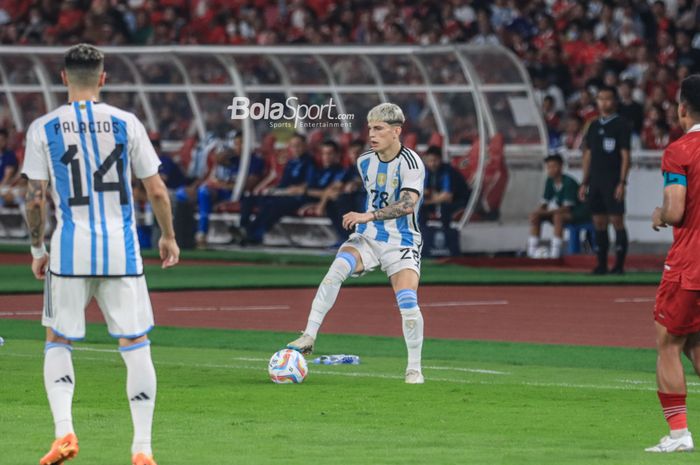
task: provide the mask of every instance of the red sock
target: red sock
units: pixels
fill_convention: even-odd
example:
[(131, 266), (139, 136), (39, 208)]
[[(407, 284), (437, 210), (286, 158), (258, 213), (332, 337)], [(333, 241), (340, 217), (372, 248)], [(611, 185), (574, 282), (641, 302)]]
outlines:
[(687, 428), (686, 394), (674, 394), (657, 391), (658, 396), (663, 410), (664, 415), (672, 431)]

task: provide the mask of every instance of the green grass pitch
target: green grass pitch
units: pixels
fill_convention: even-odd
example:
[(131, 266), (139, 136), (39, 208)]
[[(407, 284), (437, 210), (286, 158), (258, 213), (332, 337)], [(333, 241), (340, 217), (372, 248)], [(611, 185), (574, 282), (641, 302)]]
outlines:
[[(310, 366), (310, 375), (302, 385), (273, 385), (267, 378), (266, 367), (269, 356), (295, 335), (282, 333), (158, 328), (151, 334), (159, 386), (154, 428), (154, 448), (159, 465), (300, 464), (310, 465), (397, 464), (612, 464), (674, 464), (697, 463), (697, 454), (662, 456), (643, 453), (643, 448), (653, 444), (667, 431), (655, 395), (653, 350), (643, 350), (427, 339), (424, 351), (425, 386), (404, 385), (405, 350), (402, 339), (359, 336), (321, 335), (316, 353), (357, 353), (363, 358), (361, 366)], [(82, 452), (70, 465), (128, 465), (131, 427), (125, 392), (125, 368), (103, 325), (89, 325), (89, 339), (74, 351), (76, 375), (74, 418)], [(1, 465), (35, 464), (51, 442), (53, 427), (42, 384), (42, 328), (35, 322), (0, 320), (0, 333), (7, 341), (0, 349), (0, 435), (6, 445), (0, 457)], [(700, 417), (700, 383), (690, 384), (689, 406), (691, 431)]]
[[(277, 288), (294, 287), (316, 287), (327, 271), (329, 265), (245, 265), (227, 266), (191, 265), (184, 262), (177, 267), (165, 270), (156, 265), (145, 265), (149, 289), (153, 291), (195, 289)], [(470, 268), (457, 265), (442, 265), (429, 263), (422, 265), (421, 284), (474, 285), (591, 285), (628, 284), (657, 285), (661, 274), (652, 272), (639, 272), (622, 275), (593, 276), (580, 273), (541, 272), (518, 270), (508, 270), (481, 268)], [(0, 293), (37, 293), (42, 291), (44, 283), (33, 278), (29, 265), (7, 265), (0, 266)], [(376, 271), (360, 278), (346, 281), (345, 286), (387, 286), (387, 279), (384, 274)]]

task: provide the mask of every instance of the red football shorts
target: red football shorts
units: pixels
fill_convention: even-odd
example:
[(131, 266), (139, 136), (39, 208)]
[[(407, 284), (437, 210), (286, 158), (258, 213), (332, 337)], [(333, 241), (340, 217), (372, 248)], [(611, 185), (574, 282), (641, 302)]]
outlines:
[(667, 280), (662, 280), (657, 291), (654, 312), (654, 319), (660, 324), (665, 327), (670, 334), (681, 336), (691, 334), (700, 331), (700, 291), (696, 290), (686, 290), (681, 288), (681, 283)]

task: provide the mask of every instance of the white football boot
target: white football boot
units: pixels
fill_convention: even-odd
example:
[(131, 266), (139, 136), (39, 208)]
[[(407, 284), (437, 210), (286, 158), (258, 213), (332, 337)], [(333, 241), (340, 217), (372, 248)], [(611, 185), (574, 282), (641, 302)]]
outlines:
[(420, 371), (412, 369), (406, 370), (405, 379), (405, 384), (424, 384), (424, 377)]
[(305, 355), (311, 354), (313, 351), (315, 340), (314, 338), (307, 334), (302, 334), (299, 338), (287, 344), (287, 348), (295, 350)]
[(690, 452), (694, 450), (694, 445), (691, 433), (687, 432), (678, 438), (672, 438), (669, 436), (664, 436), (656, 446), (650, 447), (645, 449), (646, 452), (666, 453), (675, 452)]

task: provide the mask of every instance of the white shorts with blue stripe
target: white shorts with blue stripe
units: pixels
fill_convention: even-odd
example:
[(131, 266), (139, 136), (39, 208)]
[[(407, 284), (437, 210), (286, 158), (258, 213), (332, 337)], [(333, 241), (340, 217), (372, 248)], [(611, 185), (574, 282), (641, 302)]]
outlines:
[(341, 245), (341, 249), (344, 247), (352, 247), (358, 251), (362, 259), (364, 270), (362, 273), (356, 273), (351, 276), (358, 277), (380, 266), (387, 276), (391, 276), (396, 273), (404, 269), (413, 269), (420, 277), (420, 265), (422, 244), (409, 246), (392, 244), (385, 242), (380, 242), (367, 237), (359, 233), (353, 233), (346, 242)]
[(42, 322), (43, 326), (51, 328), (56, 334), (70, 340), (79, 340), (85, 338), (85, 309), (94, 296), (105, 319), (110, 335), (116, 338), (136, 338), (146, 334), (154, 327), (154, 317), (144, 275), (129, 277), (65, 277), (47, 273), (44, 292), (44, 301)]

